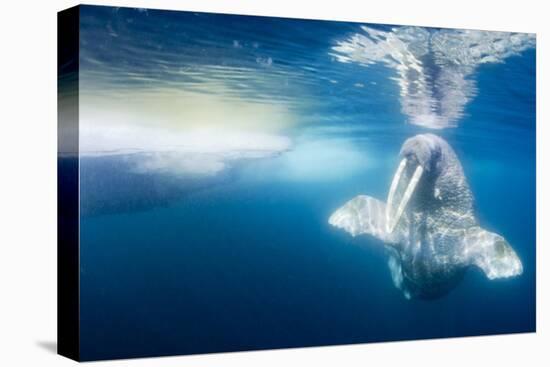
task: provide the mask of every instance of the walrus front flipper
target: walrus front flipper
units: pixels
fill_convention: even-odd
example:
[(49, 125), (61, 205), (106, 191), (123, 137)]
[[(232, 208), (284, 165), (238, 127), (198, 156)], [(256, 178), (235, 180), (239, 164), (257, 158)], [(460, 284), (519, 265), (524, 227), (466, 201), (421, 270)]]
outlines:
[(349, 201), (343, 206), (334, 212), (329, 219), (329, 224), (342, 229), (354, 236), (365, 234), (371, 235), (389, 244), (397, 242), (397, 235), (388, 233), (386, 223), (386, 204), (378, 199), (363, 195), (359, 195)]
[(495, 233), (489, 232), (479, 227), (472, 227), (466, 231), (465, 239), (465, 250), (470, 258), (471, 263), (482, 269), (489, 279), (504, 278), (519, 275), (523, 272), (522, 264), (518, 256), (508, 242), (501, 236)]

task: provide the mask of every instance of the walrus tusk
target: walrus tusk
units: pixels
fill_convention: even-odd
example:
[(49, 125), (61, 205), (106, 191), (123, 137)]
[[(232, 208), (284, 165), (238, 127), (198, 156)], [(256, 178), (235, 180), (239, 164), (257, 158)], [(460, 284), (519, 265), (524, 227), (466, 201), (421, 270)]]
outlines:
[(393, 205), (393, 201), (396, 189), (400, 179), (403, 171), (406, 166), (406, 159), (402, 159), (394, 176), (391, 184), (387, 202), (386, 211), (385, 216), (386, 214), (386, 230), (389, 234), (390, 230), (390, 212)]
[(400, 164), (396, 173), (392, 181), (388, 198), (388, 202), (386, 208), (386, 229), (388, 233), (392, 233), (400, 219), (416, 187), (424, 170), (421, 165), (417, 166), (398, 206), (395, 216), (392, 217), (391, 212), (393, 206), (393, 202), (396, 190), (407, 162), (404, 158), (400, 163)]

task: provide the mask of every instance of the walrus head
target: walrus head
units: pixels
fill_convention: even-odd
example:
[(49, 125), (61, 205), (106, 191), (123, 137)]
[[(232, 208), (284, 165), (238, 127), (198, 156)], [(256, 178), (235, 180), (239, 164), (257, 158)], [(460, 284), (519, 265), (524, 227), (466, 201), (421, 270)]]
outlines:
[[(419, 182), (423, 181), (428, 184), (419, 185), (423, 188), (423, 195), (427, 195), (436, 196), (435, 183), (436, 179), (440, 176), (447, 162), (442, 162), (443, 150), (447, 150), (445, 141), (442, 139), (432, 134), (422, 134), (406, 140), (401, 149), (400, 154), (401, 160), (393, 179), (390, 188), (387, 201), (386, 214), (386, 230), (390, 233), (394, 231), (415, 192), (418, 191)], [(429, 188), (429, 192), (426, 192), (426, 188)]]

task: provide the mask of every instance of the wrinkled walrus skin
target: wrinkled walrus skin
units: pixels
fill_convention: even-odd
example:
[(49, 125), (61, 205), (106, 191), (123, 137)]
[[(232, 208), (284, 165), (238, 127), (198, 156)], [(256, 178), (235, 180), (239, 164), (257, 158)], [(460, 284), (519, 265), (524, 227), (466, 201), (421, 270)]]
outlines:
[(406, 298), (420, 298), (429, 299), (443, 296), (458, 284), (469, 267), (475, 266), (481, 269), (489, 279), (513, 277), (522, 273), (522, 264), (512, 247), (502, 236), (485, 230), (480, 227), (474, 213), (474, 199), (464, 174), (463, 169), (454, 151), (446, 141), (434, 134), (423, 134), (407, 139), (400, 150), (401, 162), (392, 182), (386, 203), (369, 196), (359, 195), (348, 202), (330, 216), (328, 223), (353, 235), (370, 235), (382, 241), (389, 250), (389, 266), (395, 286), (401, 290)]

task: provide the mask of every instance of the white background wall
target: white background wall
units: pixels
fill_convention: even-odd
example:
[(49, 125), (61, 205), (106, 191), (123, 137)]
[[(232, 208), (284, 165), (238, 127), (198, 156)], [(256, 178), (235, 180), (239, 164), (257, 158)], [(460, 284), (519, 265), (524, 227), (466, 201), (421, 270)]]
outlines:
[[(0, 13), (1, 40), (0, 97), (0, 366), (62, 366), (74, 363), (55, 354), (56, 326), (56, 12), (77, 3), (73, 1), (35, 1), (3, 1)], [(297, 0), (245, 0), (117, 1), (90, 1), (96, 4), (162, 8), (248, 14), (435, 26), (531, 32), (537, 32), (537, 151), (538, 177), (537, 188), (537, 269), (537, 333), (533, 334), (374, 344), (275, 351), (132, 360), (99, 363), (108, 366), (272, 366), (286, 365), (351, 366), (379, 365), (432, 366), (526, 366), (547, 365), (550, 361), (549, 253), (550, 223), (548, 219), (550, 154), (549, 129), (550, 22), (542, 1), (521, 0), (516, 2), (469, 0), (442, 1), (396, 0), (365, 1), (341, 0), (329, 2)]]

